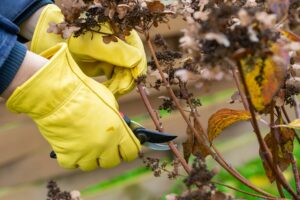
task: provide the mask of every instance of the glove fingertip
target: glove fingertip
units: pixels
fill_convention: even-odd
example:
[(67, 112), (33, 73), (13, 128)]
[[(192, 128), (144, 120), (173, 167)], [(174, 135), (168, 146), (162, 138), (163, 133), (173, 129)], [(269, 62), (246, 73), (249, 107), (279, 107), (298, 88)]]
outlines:
[(69, 169), (73, 169), (78, 168), (78, 164), (77, 166), (74, 162), (71, 161), (65, 156), (61, 154), (57, 154), (57, 161), (60, 167), (61, 166), (62, 168)]
[(124, 140), (119, 146), (119, 151), (121, 156), (124, 161), (129, 162), (136, 159), (137, 158), (139, 153), (141, 149), (141, 146), (139, 141), (136, 138), (134, 139), (138, 141), (133, 141), (128, 135), (128, 139)]

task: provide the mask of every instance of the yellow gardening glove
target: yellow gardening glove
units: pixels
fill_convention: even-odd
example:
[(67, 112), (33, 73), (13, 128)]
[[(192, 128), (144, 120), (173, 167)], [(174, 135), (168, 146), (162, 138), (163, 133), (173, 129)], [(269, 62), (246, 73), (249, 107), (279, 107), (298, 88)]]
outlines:
[(74, 168), (78, 167), (83, 170), (92, 170), (99, 167), (106, 168), (112, 167), (118, 165), (122, 159), (126, 161), (130, 161), (136, 158), (140, 149), (140, 143), (136, 138), (119, 113), (118, 106), (114, 97), (110, 91), (103, 85), (86, 76), (77, 65), (69, 52), (66, 43), (61, 43), (40, 54), (49, 59), (49, 63), (28, 80), (24, 84), (17, 88), (7, 102), (7, 107), (14, 112), (27, 114), (34, 120), (43, 136), (51, 145), (57, 156), (58, 163), (63, 167), (68, 168)]
[[(76, 38), (72, 37), (66, 41), (74, 58), (84, 72), (85, 73), (90, 76), (97, 76), (111, 74), (107, 76), (109, 80), (105, 84), (109, 89), (114, 88), (114, 93), (117, 97), (130, 91), (135, 87), (135, 83), (134, 79), (146, 73), (147, 64), (146, 57), (142, 41), (141, 40), (136, 31), (132, 31), (130, 35), (126, 37), (125, 41), (118, 39), (118, 42), (111, 42), (108, 44), (103, 43), (103, 35), (98, 33), (91, 33), (89, 32)], [(49, 22), (54, 22), (58, 23), (63, 21), (63, 16), (59, 8), (54, 5), (47, 5), (40, 15), (33, 37), (31, 45), (31, 50), (37, 54), (59, 42), (65, 41), (60, 36), (53, 33), (46, 33), (49, 26)], [(101, 25), (101, 32), (111, 34), (112, 32), (108, 24)], [(115, 65), (121, 68), (117, 70), (114, 70)], [(123, 76), (117, 75), (118, 72), (122, 72)], [(123, 85), (116, 85), (116, 83), (120, 83), (121, 81)], [(119, 80), (110, 80), (116, 78)]]

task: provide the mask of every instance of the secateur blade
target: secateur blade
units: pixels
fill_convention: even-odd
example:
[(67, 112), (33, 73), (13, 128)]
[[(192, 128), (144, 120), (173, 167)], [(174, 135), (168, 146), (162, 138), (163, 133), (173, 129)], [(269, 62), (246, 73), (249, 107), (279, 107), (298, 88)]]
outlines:
[(154, 143), (144, 142), (146, 143), (142, 144), (150, 149), (157, 151), (169, 151), (170, 149), (170, 147), (166, 144), (160, 144)]
[(151, 130), (143, 128), (136, 128), (138, 129), (134, 129), (133, 131), (137, 138), (142, 139), (141, 142), (141, 143), (145, 142), (156, 143), (165, 143), (174, 140), (177, 136), (171, 134), (163, 133), (156, 131)]
[(164, 143), (169, 142), (176, 138), (177, 136), (172, 134), (159, 132), (160, 131), (150, 130), (145, 128), (137, 122), (133, 121), (125, 115), (123, 115), (123, 117), (125, 121), (130, 128), (138, 139), (140, 140), (141, 144), (144, 144), (145, 142), (152, 143)]

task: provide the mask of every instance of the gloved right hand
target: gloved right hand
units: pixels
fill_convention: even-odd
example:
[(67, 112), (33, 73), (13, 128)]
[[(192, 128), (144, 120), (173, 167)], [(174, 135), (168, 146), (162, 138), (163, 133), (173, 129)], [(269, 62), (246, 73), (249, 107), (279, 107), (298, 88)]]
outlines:
[[(34, 32), (30, 50), (38, 54), (59, 42), (67, 42), (71, 53), (75, 60), (81, 68), (84, 73), (89, 76), (107, 75), (108, 81), (104, 84), (117, 96), (122, 95), (132, 90), (135, 86), (135, 79), (140, 76), (146, 74), (147, 65), (147, 61), (142, 41), (136, 32), (132, 31), (130, 35), (125, 38), (126, 41), (119, 40), (116, 42), (111, 42), (107, 44), (103, 42), (103, 34), (88, 32), (76, 38), (72, 37), (66, 40), (63, 40), (60, 35), (52, 33), (46, 33), (50, 22), (61, 23), (64, 19), (60, 9), (56, 5), (50, 4), (45, 7), (40, 16)], [(111, 34), (113, 33), (108, 23), (101, 25), (101, 32)], [(118, 69), (114, 70), (116, 66)]]
[(107, 168), (118, 165), (122, 159), (126, 161), (130, 161), (136, 158), (140, 149), (140, 143), (134, 135), (123, 119), (118, 110), (118, 106), (114, 97), (110, 91), (104, 86), (83, 74), (71, 56), (65, 43), (61, 43), (40, 54), (50, 60), (46, 65), (23, 84), (14, 91), (7, 102), (7, 107), (14, 112), (27, 114), (32, 118), (47, 141), (51, 144), (52, 148), (56, 153), (58, 162), (62, 167), (69, 168), (74, 168), (78, 167), (83, 170), (92, 170), (98, 167)]

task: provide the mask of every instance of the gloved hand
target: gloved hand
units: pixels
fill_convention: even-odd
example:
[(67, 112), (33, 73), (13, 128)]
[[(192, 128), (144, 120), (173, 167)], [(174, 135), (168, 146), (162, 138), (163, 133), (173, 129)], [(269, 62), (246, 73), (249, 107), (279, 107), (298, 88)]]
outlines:
[(121, 160), (130, 161), (136, 158), (140, 149), (140, 143), (126, 124), (119, 112), (117, 103), (113, 95), (106, 87), (83, 74), (73, 59), (65, 43), (61, 43), (40, 54), (50, 60), (46, 65), (23, 84), (15, 90), (7, 102), (7, 107), (14, 112), (28, 114), (34, 121), (42, 134), (51, 145), (57, 156), (58, 163), (63, 167), (68, 168), (74, 168), (78, 167), (83, 170), (92, 170), (98, 167), (107, 168), (115, 166), (119, 164)]
[[(147, 67), (147, 62), (143, 44), (136, 31), (132, 31), (130, 35), (125, 38), (125, 41), (118, 39), (118, 42), (111, 42), (108, 44), (103, 43), (103, 35), (98, 33), (91, 33), (89, 32), (77, 38), (72, 37), (66, 41), (75, 60), (86, 74), (90, 76), (97, 76), (105, 74), (109, 80), (105, 84), (109, 89), (113, 88), (113, 93), (117, 96), (122, 95), (132, 90), (135, 86), (134, 79), (146, 73)], [(47, 29), (49, 28), (49, 22), (53, 22), (58, 23), (63, 21), (63, 16), (59, 8), (55, 5), (47, 5), (40, 15), (38, 22), (36, 26), (31, 45), (31, 52), (40, 53), (59, 42), (65, 41), (60, 37), (62, 36), (52, 33), (47, 33)], [(112, 32), (108, 24), (101, 25), (101, 32), (111, 34)], [(118, 69), (114, 70), (115, 65), (119, 67)], [(116, 83), (122, 83), (122, 85), (116, 85)], [(116, 73), (122, 73), (122, 76)]]

